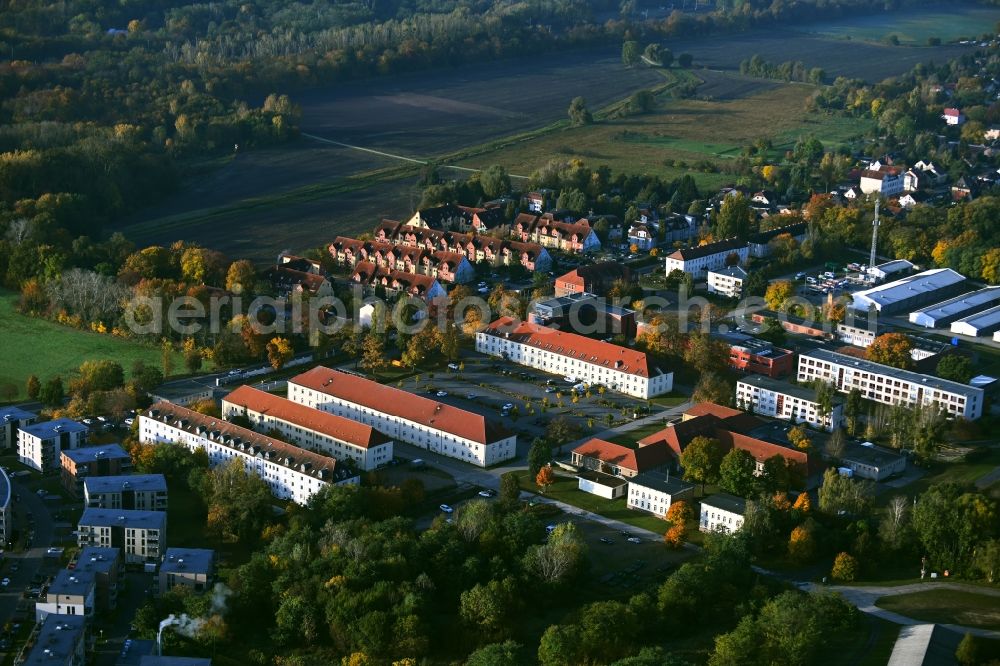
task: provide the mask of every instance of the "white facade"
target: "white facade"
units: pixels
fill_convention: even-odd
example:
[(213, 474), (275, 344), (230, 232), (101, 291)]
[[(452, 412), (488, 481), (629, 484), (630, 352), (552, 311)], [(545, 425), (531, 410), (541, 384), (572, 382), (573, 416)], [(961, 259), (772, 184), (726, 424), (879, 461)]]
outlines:
[(648, 480), (650, 473), (646, 473), (629, 479), (627, 499), (626, 504), (629, 509), (644, 511), (664, 519), (673, 503), (693, 496), (694, 487), (688, 484), (682, 484), (675, 482), (657, 483)]
[(839, 392), (847, 393), (856, 387), (865, 398), (885, 404), (901, 404), (912, 407), (936, 405), (950, 416), (960, 417), (970, 420), (976, 420), (982, 416), (984, 393), (982, 389), (921, 374), (897, 369), (887, 366), (824, 350), (817, 350), (799, 355), (798, 380), (801, 384), (819, 379), (833, 384)]
[(50, 614), (61, 615), (81, 616), (89, 619), (93, 616), (95, 607), (96, 579), (94, 574), (86, 572), (79, 573), (67, 570), (61, 570), (49, 587), (43, 600), (37, 601), (35, 607), (36, 621), (41, 622)]
[(866, 172), (861, 176), (860, 183), (860, 189), (865, 194), (878, 194), (883, 197), (890, 197), (895, 196), (903, 192), (904, 188), (904, 178), (899, 174), (895, 174), (887, 172), (875, 173), (877, 172)]
[(60, 469), (60, 455), (63, 450), (76, 449), (84, 444), (89, 430), (87, 426), (68, 419), (56, 419), (51, 421), (22, 426), (18, 432), (18, 457), (20, 462), (44, 473)]
[[(538, 345), (518, 341), (513, 333), (509, 339), (493, 328), (499, 323), (495, 321), (490, 327), (476, 334), (476, 351), (490, 356), (500, 357), (517, 364), (538, 369), (551, 374), (574, 378), (576, 382), (603, 385), (612, 390), (636, 397), (646, 399), (672, 391), (673, 372), (663, 372), (648, 364), (643, 353), (572, 334), (545, 328), (552, 333), (540, 334), (548, 342)], [(622, 366), (621, 361), (610, 362), (588, 351), (594, 348), (606, 349), (605, 357), (617, 357), (616, 349), (622, 350), (633, 356), (640, 355), (647, 364), (645, 374), (637, 374), (637, 363)], [(536, 329), (544, 328), (528, 324), (523, 324)]]
[(816, 428), (832, 431), (844, 425), (843, 405), (839, 400), (835, 401), (829, 414), (821, 416), (819, 405), (808, 395), (809, 391), (784, 382), (775, 381), (760, 375), (754, 375), (738, 380), (736, 391), (736, 404), (756, 414), (787, 420), (796, 423), (805, 423)]
[(707, 271), (707, 288), (708, 292), (722, 295), (731, 298), (737, 298), (741, 297), (744, 283), (747, 277), (747, 273), (742, 269), (738, 267), (732, 267), (724, 269)]
[(665, 270), (668, 275), (675, 270), (679, 270), (689, 274), (696, 279), (704, 278), (708, 270), (721, 269), (725, 267), (727, 259), (734, 254), (738, 255), (740, 264), (746, 263), (749, 255), (749, 247), (746, 243), (739, 247), (733, 247), (723, 240), (722, 244), (725, 249), (707, 254), (702, 254), (701, 248), (692, 248), (685, 250), (678, 250), (665, 258)]
[[(291, 500), (302, 505), (329, 483), (335, 482), (339, 485), (359, 484), (360, 480), (357, 476), (335, 477), (332, 458), (325, 462), (317, 455), (282, 442), (277, 442), (240, 428), (226, 424), (231, 432), (240, 433), (236, 435), (226, 434), (216, 430), (199, 425), (185, 427), (183, 418), (155, 411), (166, 409), (162, 405), (155, 405), (148, 415), (140, 415), (139, 437), (142, 443), (167, 443), (183, 445), (192, 451), (203, 449), (207, 453), (210, 466), (222, 464), (235, 457), (242, 461), (246, 470), (261, 477), (276, 497)], [(265, 440), (273, 445), (274, 454), (260, 443)], [(242, 442), (236, 443), (238, 437)]]
[(699, 524), (700, 531), (709, 532), (734, 533), (742, 527), (744, 520), (744, 506), (743, 501), (736, 497), (724, 496), (721, 500), (719, 494), (701, 500), (701, 508)]
[(947, 325), (959, 319), (971, 316), (983, 311), (1000, 305), (1000, 286), (991, 286), (958, 296), (914, 311), (909, 314), (909, 322), (927, 328), (934, 328)]
[(877, 331), (872, 329), (866, 325), (850, 325), (842, 322), (837, 324), (836, 331), (839, 340), (851, 345), (866, 348), (872, 344), (877, 336)]
[(968, 317), (956, 321), (951, 324), (950, 329), (952, 333), (976, 337), (987, 335), (999, 329), (1000, 329), (1000, 305)]
[(886, 479), (891, 476), (903, 473), (906, 467), (906, 458), (896, 453), (869, 443), (858, 445), (852, 445), (841, 457), (839, 463), (842, 466), (852, 470), (853, 476), (878, 482)]
[[(342, 373), (336, 375), (351, 377), (351, 381), (363, 381), (373, 385), (369, 395), (375, 404), (363, 404), (336, 394), (335, 389), (321, 390), (301, 383), (305, 374), (288, 381), (288, 400), (369, 425), (395, 440), (406, 442), (435, 453), (448, 456), (482, 467), (487, 467), (516, 457), (516, 435), (504, 430), (495, 430), (490, 423), (485, 425), (483, 441), (461, 434), (462, 430), (451, 426), (452, 422), (483, 420), (479, 415), (435, 402), (419, 396)], [(422, 405), (419, 401), (431, 403), (427, 420), (417, 420), (401, 413), (400, 407), (407, 403)], [(391, 396), (384, 402), (379, 401), (376, 387), (381, 387), (381, 391)], [(434, 420), (434, 412), (449, 411), (445, 418)], [(335, 371), (317, 367), (314, 371), (325, 371), (333, 376)]]
[(83, 478), (84, 506), (95, 508), (118, 509), (129, 509), (155, 511), (166, 511), (168, 507), (168, 498), (166, 480), (162, 474), (89, 477)]
[(628, 484), (623, 482), (614, 485), (602, 483), (596, 480), (586, 478), (583, 476), (578, 476), (578, 489), (585, 492), (610, 500), (620, 497), (625, 493)]

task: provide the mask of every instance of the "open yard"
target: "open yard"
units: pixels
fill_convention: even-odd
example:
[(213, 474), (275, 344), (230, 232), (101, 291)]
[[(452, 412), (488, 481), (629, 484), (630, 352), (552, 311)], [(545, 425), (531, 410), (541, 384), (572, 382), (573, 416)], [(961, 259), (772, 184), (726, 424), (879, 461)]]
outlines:
[(930, 622), (954, 624), (993, 630), (1000, 630), (1000, 597), (959, 590), (942, 588), (901, 595), (882, 597), (875, 604), (880, 607), (913, 618)]
[[(117, 361), (126, 369), (126, 378), (133, 363), (139, 359), (158, 368), (162, 362), (159, 349), (114, 337), (74, 329), (41, 319), (22, 315), (16, 311), (17, 294), (0, 291), (0, 338), (5, 355), (4, 361), (0, 368), (0, 385), (12, 384), (18, 388), (18, 399), (26, 399), (25, 386), (28, 377), (33, 373), (43, 381), (55, 375), (61, 375), (65, 381), (84, 360), (111, 359)], [(179, 353), (173, 367), (183, 367)]]

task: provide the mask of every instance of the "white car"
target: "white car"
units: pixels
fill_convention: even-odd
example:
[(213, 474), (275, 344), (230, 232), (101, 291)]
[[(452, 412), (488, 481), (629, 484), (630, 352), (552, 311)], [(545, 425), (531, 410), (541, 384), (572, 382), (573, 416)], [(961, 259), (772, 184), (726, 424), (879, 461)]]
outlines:
[(9, 586), (10, 582), (11, 582), (9, 578), (6, 577), (1, 580), (0, 581), (0, 586), (1, 584), (4, 588), (5, 587)]
[(446, 397), (448, 396), (448, 392), (443, 390), (440, 390), (436, 392), (436, 396), (439, 397)]
[(134, 419), (130, 417), (124, 420), (124, 424), (127, 426), (131, 427), (134, 423)]
[(490, 498), (494, 496), (495, 492), (491, 490), (487, 489), (484, 490), (480, 491), (479, 490), (478, 496), (486, 498)]
[(451, 370), (458, 371), (460, 368), (459, 364), (455, 363), (449, 363), (447, 367)]
[(555, 387), (549, 386), (545, 388), (545, 393), (553, 393), (556, 391)]
[(637, 544), (641, 543), (641, 539), (637, 537), (630, 537), (626, 540), (631, 543)]
[(83, 424), (90, 426), (94, 425), (95, 421), (94, 419), (90, 418), (85, 418), (81, 420)]
[(449, 514), (453, 513), (454, 509), (448, 505), (446, 504), (441, 504), (439, 507), (442, 512)]
[(103, 416), (99, 416), (98, 415), (97, 420), (102, 423), (106, 423), (107, 421), (107, 417)]
[(502, 406), (503, 411), (504, 410), (508, 410), (507, 411), (514, 409), (514, 405), (511, 403), (507, 403)]

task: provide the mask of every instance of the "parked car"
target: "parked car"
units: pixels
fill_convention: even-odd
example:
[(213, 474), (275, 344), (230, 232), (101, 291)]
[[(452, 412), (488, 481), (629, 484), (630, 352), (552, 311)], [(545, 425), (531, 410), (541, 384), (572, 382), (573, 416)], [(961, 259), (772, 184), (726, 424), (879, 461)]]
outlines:
[(456, 371), (460, 370), (459, 369), (459, 364), (455, 363), (449, 363), (447, 367), (451, 370)]
[(795, 278), (797, 280), (801, 280), (806, 277), (806, 273), (804, 272), (800, 272), (796, 273)]
[(495, 491), (488, 489), (483, 489), (478, 494), (480, 497), (489, 498), (493, 497), (495, 495)]
[(8, 577), (4, 577), (0, 582), (0, 586), (4, 587), (8, 587), (9, 586), (11, 582), (9, 578)]
[(512, 410), (515, 406), (511, 403), (507, 403), (503, 405), (502, 409), (505, 410)]
[(641, 543), (641, 539), (637, 537), (630, 537), (626, 540), (631, 543), (637, 544)]
[(555, 387), (551, 386), (547, 386), (545, 389), (545, 393), (553, 393), (556, 391)]
[(439, 507), (442, 512), (449, 514), (453, 513), (454, 509), (450, 506), (446, 504), (441, 504)]
[(134, 419), (130, 417), (124, 420), (124, 424), (129, 427), (133, 426), (134, 420)]
[(473, 393), (469, 393), (465, 396), (467, 400), (472, 400), (478, 398), (477, 394)]
[(94, 425), (96, 421), (92, 418), (83, 418), (81, 422), (85, 425), (90, 426)]
[(448, 396), (448, 392), (443, 390), (438, 390), (435, 395), (438, 397), (446, 397)]
[(602, 537), (599, 539), (601, 543), (608, 544), (613, 544), (614, 542), (613, 540), (607, 537)]

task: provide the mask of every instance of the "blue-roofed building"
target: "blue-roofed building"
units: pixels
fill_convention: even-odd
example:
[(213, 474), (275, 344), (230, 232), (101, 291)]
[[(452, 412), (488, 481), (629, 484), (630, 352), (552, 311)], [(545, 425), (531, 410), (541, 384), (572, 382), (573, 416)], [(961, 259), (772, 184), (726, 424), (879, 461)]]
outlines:
[(18, 457), (20, 462), (44, 473), (56, 471), (60, 464), (60, 452), (75, 449), (85, 444), (89, 428), (85, 425), (69, 419), (62, 418), (49, 421), (20, 426), (18, 432)]
[(75, 560), (69, 565), (73, 570), (92, 574), (95, 578), (96, 587), (95, 596), (96, 611), (101, 612), (107, 612), (117, 607), (118, 588), (119, 582), (123, 574), (122, 559), (122, 553), (118, 548), (89, 546), (82, 549)]
[(168, 548), (159, 571), (159, 594), (164, 594), (176, 586), (181, 585), (189, 587), (198, 592), (204, 591), (210, 588), (213, 582), (214, 576), (215, 552), (210, 549), (178, 548)]
[(38, 417), (37, 414), (27, 411), (15, 406), (0, 407), (0, 449), (7, 449), (16, 446), (18, 429), (22, 426), (26, 425), (30, 425), (36, 422)]
[(78, 527), (78, 542), (81, 547), (90, 546), (110, 547), (121, 549), (126, 563), (158, 562), (162, 556), (166, 541), (166, 513), (157, 511), (117, 510), (86, 508), (81, 516)]
[(46, 617), (42, 623), (34, 643), (26, 653), (20, 666), (83, 666), (85, 662), (85, 647), (86, 619), (80, 616), (57, 615), (53, 614)]
[(12, 506), (12, 485), (6, 471), (0, 468), (0, 545), (9, 546), (10, 535), (13, 529), (12, 521), (13, 517)]
[(167, 484), (163, 474), (139, 474), (135, 475), (94, 476), (83, 479), (83, 494), (85, 506), (94, 508), (166, 511), (168, 504)]
[(132, 469), (131, 455), (118, 444), (109, 444), (62, 451), (60, 457), (62, 484), (71, 495), (79, 498), (83, 493), (83, 479), (88, 477), (117, 476), (130, 473)]
[(95, 612), (96, 592), (96, 577), (92, 572), (63, 569), (59, 571), (49, 586), (43, 599), (36, 602), (36, 620), (41, 621), (51, 614), (57, 615), (80, 616), (90, 620)]

